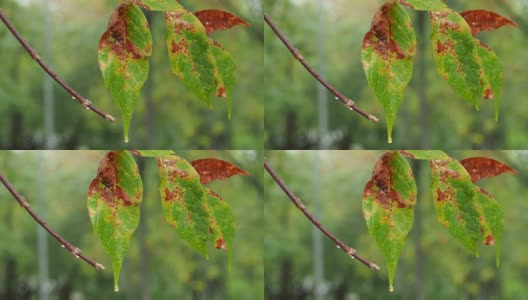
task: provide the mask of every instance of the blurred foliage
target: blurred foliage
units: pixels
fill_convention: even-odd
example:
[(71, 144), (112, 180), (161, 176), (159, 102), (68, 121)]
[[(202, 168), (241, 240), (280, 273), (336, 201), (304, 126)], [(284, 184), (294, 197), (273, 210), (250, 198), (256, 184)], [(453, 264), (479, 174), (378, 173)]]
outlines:
[[(500, 114), (498, 123), (494, 117), (494, 103), (482, 100), (481, 110), (477, 111), (460, 96), (455, 93), (437, 72), (429, 39), (431, 31), (429, 17), (425, 15), (422, 34), (419, 30), (417, 13), (410, 10), (418, 42), (423, 41), (426, 49), (418, 48), (414, 63), (414, 74), (410, 85), (407, 89), (395, 123), (393, 144), (387, 144), (384, 130), (386, 125), (383, 110), (368, 85), (361, 64), (360, 53), (363, 37), (370, 27), (373, 16), (384, 1), (359, 0), (355, 1), (336, 0), (324, 2), (324, 41), (317, 40), (320, 14), (318, 0), (265, 0), (264, 5), (266, 11), (292, 43), (298, 48), (309, 63), (319, 70), (318, 47), (324, 42), (326, 79), (344, 94), (353, 99), (363, 109), (381, 118), (379, 123), (373, 123), (346, 109), (328, 93), (328, 109), (329, 131), (326, 139), (331, 141), (329, 149), (491, 149), (522, 149), (528, 142), (526, 116), (528, 112), (528, 96), (525, 92), (525, 87), (528, 83), (528, 73), (525, 67), (528, 63), (528, 53), (525, 49), (528, 39), (528, 8), (526, 1), (516, 0), (494, 1), (489, 0), (469, 1), (447, 1), (448, 5), (458, 11), (473, 9), (483, 9), (495, 11), (518, 22), (520, 28), (503, 28), (493, 32), (485, 32), (477, 35), (496, 52), (504, 68), (504, 87), (500, 99)], [(265, 102), (265, 142), (268, 149), (307, 149), (316, 148), (319, 140), (317, 98), (317, 83), (293, 57), (270, 29), (265, 27), (264, 73), (266, 77)], [(416, 78), (421, 58), (425, 59), (425, 76)], [(420, 85), (425, 86), (426, 101), (422, 101), (419, 96)]]
[[(261, 68), (263, 51), (263, 38), (260, 1), (228, 0), (181, 1), (186, 8), (192, 11), (214, 8), (230, 11), (251, 23), (251, 27), (241, 27), (213, 34), (213, 38), (222, 44), (233, 57), (237, 66), (235, 87), (233, 95), (233, 111), (231, 121), (227, 117), (228, 104), (219, 98), (213, 101), (214, 110), (210, 110), (204, 103), (191, 94), (171, 71), (165, 43), (165, 20), (161, 13), (148, 13), (154, 44), (153, 55), (150, 61), (150, 77), (145, 86), (131, 125), (130, 144), (123, 143), (120, 112), (104, 85), (97, 61), (98, 40), (104, 31), (117, 0), (47, 0), (51, 16), (52, 28), (45, 28), (42, 1), (32, 0), (2, 0), (0, 6), (22, 36), (29, 42), (62, 79), (100, 108), (118, 118), (115, 122), (110, 123), (85, 110), (54, 82), (57, 149), (86, 148), (93, 149), (128, 148), (157, 149), (161, 148), (188, 149), (210, 148), (215, 149), (252, 149), (263, 143), (263, 73)], [(44, 73), (2, 24), (0, 28), (0, 60), (3, 71), (0, 76), (0, 148), (7, 149), (43, 148), (45, 135), (44, 130), (42, 95)], [(46, 58), (43, 54), (45, 33), (51, 29), (52, 58)]]
[[(487, 156), (504, 162), (520, 171), (517, 175), (506, 174), (477, 183), (495, 197), (503, 211), (505, 223), (500, 268), (496, 268), (494, 247), (479, 245), (480, 259), (474, 256), (453, 239), (436, 219), (430, 186), (431, 174), (428, 161), (415, 161), (411, 163), (418, 187), (418, 195), (414, 224), (409, 236), (404, 244), (395, 278), (395, 293), (388, 292), (388, 277), (382, 254), (369, 234), (362, 213), (362, 192), (382, 151), (320, 151), (320, 172), (316, 174), (314, 168), (315, 155), (313, 151), (269, 151), (264, 155), (271, 165), (312, 213), (321, 216), (320, 220), (325, 227), (348, 245), (355, 248), (361, 256), (376, 263), (382, 267), (381, 271), (375, 272), (345, 255), (327, 238), (323, 237), (324, 256), (317, 258), (322, 259), (325, 271), (323, 286), (328, 299), (420, 299), (418, 290), (424, 290), (424, 299), (521, 299), (528, 279), (527, 245), (523, 236), (528, 223), (527, 209), (528, 205), (524, 198), (528, 191), (528, 151), (448, 151), (449, 155), (459, 159), (476, 156)], [(314, 262), (312, 246), (312, 225), (290, 201), (269, 175), (265, 173), (265, 222), (267, 226), (264, 242), (265, 287), (266, 299), (313, 299), (314, 279)], [(313, 211), (315, 179), (321, 183), (321, 211)]]
[[(131, 241), (131, 246), (122, 270), (119, 293), (114, 293), (110, 259), (92, 229), (86, 207), (86, 196), (89, 185), (96, 173), (99, 161), (104, 155), (104, 151), (63, 151), (43, 152), (21, 151), (0, 151), (0, 170), (26, 199), (37, 213), (42, 214), (47, 223), (70, 242), (81, 249), (85, 255), (104, 264), (108, 268), (103, 271), (97, 271), (89, 265), (76, 259), (48, 235), (51, 299), (140, 299), (140, 295), (147, 295), (141, 299), (263, 299), (263, 256), (262, 237), (265, 231), (262, 225), (263, 191), (261, 168), (262, 153), (254, 151), (177, 151), (177, 154), (189, 160), (208, 157), (215, 157), (233, 162), (248, 171), (252, 176), (231, 178), (230, 180), (211, 183), (211, 188), (221, 194), (234, 210), (237, 231), (234, 242), (232, 268), (229, 273), (227, 253), (211, 248), (208, 261), (178, 237), (170, 225), (164, 220), (157, 185), (159, 180), (157, 166), (154, 159), (136, 157), (141, 169), (145, 192), (141, 210), (141, 224)], [(37, 223), (19, 205), (3, 186), (0, 191), (0, 298), (4, 300), (8, 289), (14, 290), (17, 297), (9, 299), (35, 299), (39, 283), (36, 238)], [(45, 207), (40, 207), (37, 203), (40, 194), (45, 196)], [(39, 178), (45, 180), (45, 192), (39, 189)]]

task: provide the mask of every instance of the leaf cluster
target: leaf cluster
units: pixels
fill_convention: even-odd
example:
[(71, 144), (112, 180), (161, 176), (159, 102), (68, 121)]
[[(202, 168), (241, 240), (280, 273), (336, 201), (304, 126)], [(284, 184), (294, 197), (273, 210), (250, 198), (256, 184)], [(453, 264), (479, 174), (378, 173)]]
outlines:
[(388, 143), (392, 143), (392, 131), (397, 112), (403, 100), (403, 94), (412, 77), (413, 65), (412, 61), (416, 51), (416, 39), (411, 19), (403, 5), (415, 10), (425, 10), (429, 12), (432, 29), (431, 42), (438, 72), (454, 90), (479, 110), (479, 98), (495, 100), (495, 116), (498, 121), (499, 97), (503, 82), (502, 66), (496, 55), (485, 43), (473, 36), (484, 30), (494, 30), (505, 25), (518, 26), (513, 22), (494, 12), (483, 10), (466, 11), (459, 13), (449, 8), (440, 0), (429, 1), (389, 0), (380, 7), (373, 18), (371, 28), (364, 37), (361, 55), (362, 64), (369, 84), (385, 111), (387, 122)]
[(161, 1), (145, 0), (126, 0), (118, 5), (110, 18), (107, 29), (100, 38), (98, 54), (99, 65), (106, 86), (109, 90), (114, 100), (119, 106), (123, 115), (123, 122), (125, 139), (127, 143), (130, 122), (143, 86), (148, 77), (149, 69), (149, 58), (152, 54), (152, 48), (153, 44), (148, 22), (140, 7), (153, 11), (162, 11), (165, 17), (167, 30), (166, 41), (172, 72), (181, 80), (189, 90), (211, 107), (210, 95), (214, 94), (219, 97), (228, 99), (229, 108), (235, 79), (235, 63), (227, 51), (217, 42), (207, 36), (214, 31), (227, 29), (237, 25), (248, 25), (248, 23), (230, 13), (218, 10), (206, 10), (193, 13), (185, 9), (182, 5), (175, 1), (165, 0)]
[(477, 157), (469, 158), (459, 161), (438, 150), (403, 150), (399, 151), (388, 151), (383, 154), (375, 165), (371, 178), (365, 186), (363, 194), (363, 213), (369, 230), (386, 259), (389, 275), (390, 290), (393, 291), (393, 280), (396, 267), (404, 241), (413, 224), (414, 212), (413, 207), (416, 202), (417, 193), (414, 177), (410, 166), (403, 155), (419, 160), (428, 160), (432, 171), (432, 182), (431, 186), (438, 222), (442, 224), (453, 237), (462, 245), (478, 256), (477, 242), (496, 246), (496, 261), (498, 267), (500, 254), (500, 244), (502, 236), (503, 220), (502, 210), (492, 196), (474, 183), (484, 178), (497, 176), (505, 172), (517, 173), (514, 169), (498, 161), (484, 157)]
[(124, 258), (128, 251), (131, 238), (139, 224), (141, 202), (143, 197), (143, 186), (136, 162), (130, 153), (141, 156), (156, 158), (160, 176), (159, 189), (166, 221), (173, 226), (181, 238), (207, 258), (206, 242), (211, 241), (215, 248), (227, 250), (230, 258), (235, 233), (234, 216), (230, 207), (217, 193), (204, 186), (213, 180), (222, 180), (238, 174), (248, 175), (245, 171), (225, 161), (216, 159), (202, 159), (189, 162), (170, 151), (154, 150), (133, 150), (129, 151), (109, 151), (100, 163), (97, 173), (88, 190), (88, 212), (94, 229), (112, 260), (115, 288), (117, 292), (120, 271)]

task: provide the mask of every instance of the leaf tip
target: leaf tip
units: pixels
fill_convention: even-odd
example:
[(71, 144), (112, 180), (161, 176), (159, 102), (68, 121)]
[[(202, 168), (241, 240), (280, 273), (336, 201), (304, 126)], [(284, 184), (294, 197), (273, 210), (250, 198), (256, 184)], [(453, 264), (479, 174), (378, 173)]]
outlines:
[(394, 288), (392, 282), (389, 287), (389, 292), (394, 292)]
[(114, 290), (116, 292), (120, 291), (119, 290), (119, 289), (118, 285), (115, 285)]

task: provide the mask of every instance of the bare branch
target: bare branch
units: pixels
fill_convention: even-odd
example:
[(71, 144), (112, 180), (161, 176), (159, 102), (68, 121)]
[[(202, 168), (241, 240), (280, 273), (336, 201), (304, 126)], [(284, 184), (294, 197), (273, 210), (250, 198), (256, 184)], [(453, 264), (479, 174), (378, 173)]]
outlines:
[(91, 101), (81, 95), (72, 88), (65, 82), (52, 70), (44, 62), (38, 54), (22, 37), (17, 31), (0, 8), (0, 18), (9, 30), (18, 41), (26, 50), (33, 59), (40, 65), (42, 69), (60, 85), (65, 90), (70, 94), (71, 94), (73, 99), (77, 100), (83, 107), (94, 112), (103, 118), (109, 121), (115, 121), (115, 118), (111, 115), (104, 112), (93, 106)]
[(334, 95), (336, 99), (340, 100), (348, 109), (356, 112), (367, 119), (373, 122), (377, 122), (380, 120), (378, 118), (366, 112), (361, 109), (350, 99), (341, 93), (331, 85), (317, 72), (308, 64), (302, 55), (300, 51), (293, 46), (266, 13), (264, 13), (264, 17), (265, 21), (268, 25), (296, 59), (303, 65), (308, 72), (324, 86)]
[(305, 207), (301, 200), (292, 193), (282, 180), (270, 166), (267, 161), (264, 161), (264, 166), (267, 171), (275, 181), (281, 188), (294, 204), (314, 225), (329, 238), (335, 243), (337, 247), (352, 258), (354, 258), (373, 270), (380, 270), (379, 266), (374, 263), (370, 262), (363, 258), (358, 255), (355, 249), (347, 245), (341, 241), (325, 228), (323, 226)]
[(29, 204), (24, 197), (20, 195), (4, 176), (0, 173), (0, 180), (15, 199), (33, 218), (39, 224), (52, 236), (61, 244), (61, 247), (67, 248), (76, 258), (80, 258), (98, 270), (104, 270), (105, 266), (87, 257), (82, 254), (80, 249), (74, 246), (63, 238), (56, 232), (51, 228), (31, 209)]

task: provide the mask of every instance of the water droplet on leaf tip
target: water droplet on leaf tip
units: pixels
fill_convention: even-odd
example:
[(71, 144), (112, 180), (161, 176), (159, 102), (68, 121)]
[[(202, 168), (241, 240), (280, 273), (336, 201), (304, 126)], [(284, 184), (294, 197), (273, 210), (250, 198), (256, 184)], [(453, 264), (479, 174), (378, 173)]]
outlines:
[(335, 100), (339, 100), (338, 97), (334, 97)]
[(394, 291), (394, 289), (392, 285), (389, 287), (389, 291), (392, 292)]
[(72, 96), (72, 99), (76, 99), (76, 97)]
[(65, 248), (65, 245), (63, 244), (60, 245), (62, 246), (60, 247)]
[(338, 245), (336, 245), (336, 248), (340, 249), (340, 246)]
[(119, 289), (116, 285), (116, 287), (114, 287), (114, 291), (117, 292), (119, 291)]

